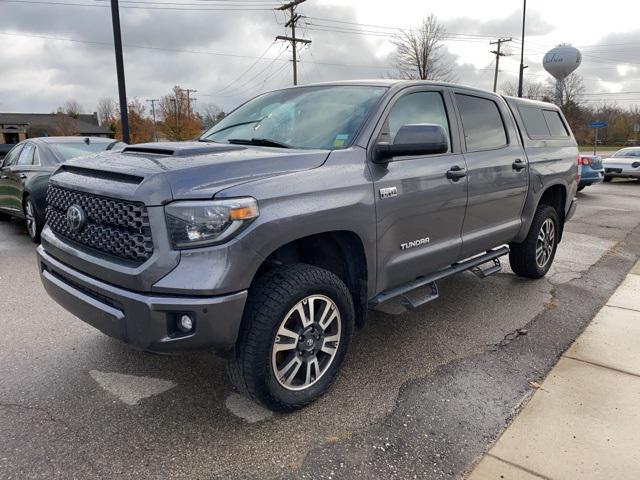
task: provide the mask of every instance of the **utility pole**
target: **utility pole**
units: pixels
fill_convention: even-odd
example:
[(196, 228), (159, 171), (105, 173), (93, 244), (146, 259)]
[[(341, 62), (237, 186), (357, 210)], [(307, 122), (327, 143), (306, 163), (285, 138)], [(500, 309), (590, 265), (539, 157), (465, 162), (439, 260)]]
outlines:
[(188, 116), (190, 119), (192, 113), (191, 108), (191, 100), (195, 101), (197, 99), (195, 98), (191, 98), (190, 95), (192, 93), (197, 93), (198, 91), (194, 89), (180, 89), (184, 92), (186, 92), (187, 98), (187, 108)]
[(293, 77), (293, 84), (297, 85), (297, 43), (310, 44), (310, 40), (299, 38), (296, 37), (296, 25), (298, 21), (302, 16), (295, 13), (296, 6), (307, 1), (305, 0), (294, 0), (277, 8), (276, 10), (284, 11), (289, 10), (290, 14), (290, 20), (284, 25), (291, 28), (291, 36), (276, 36), (276, 40), (287, 41), (291, 43), (292, 47)]
[(499, 69), (499, 61), (501, 56), (507, 56), (507, 54), (501, 52), (501, 47), (503, 43), (512, 41), (511, 37), (507, 39), (505, 38), (501, 38), (494, 42), (490, 42), (490, 45), (497, 45), (497, 49), (490, 52), (496, 55), (496, 60), (493, 89), (493, 93), (497, 91), (497, 85)]
[(111, 7), (114, 41), (114, 45), (116, 61), (117, 76), (119, 95), (120, 111), (123, 140), (126, 144), (130, 143), (130, 139), (128, 117), (128, 107), (126, 93), (123, 56), (119, 10), (118, 0), (111, 0)]
[(179, 130), (178, 109), (178, 103), (177, 98), (169, 98), (169, 102), (170, 100), (174, 105), (175, 117), (175, 131), (176, 141), (178, 138), (179, 134)]
[(155, 106), (155, 102), (159, 102), (159, 99), (149, 99), (145, 101), (151, 103), (152, 114), (154, 131), (154, 141), (158, 141), (157, 129), (156, 114)]
[(523, 80), (524, 72), (525, 68), (527, 68), (524, 64), (524, 54), (525, 34), (526, 12), (526, 0), (523, 0), (523, 11), (522, 26), (521, 49), (521, 54), (519, 72), (518, 97), (523, 97)]

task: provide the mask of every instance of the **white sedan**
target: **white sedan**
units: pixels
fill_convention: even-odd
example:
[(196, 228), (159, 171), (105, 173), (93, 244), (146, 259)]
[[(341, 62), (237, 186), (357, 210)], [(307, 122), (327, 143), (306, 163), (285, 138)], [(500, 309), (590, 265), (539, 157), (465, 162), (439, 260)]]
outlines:
[(603, 159), (603, 166), (605, 170), (605, 176), (604, 181), (606, 182), (616, 177), (625, 178), (636, 178), (640, 179), (640, 147), (630, 147), (628, 148), (624, 148), (618, 151), (610, 157)]

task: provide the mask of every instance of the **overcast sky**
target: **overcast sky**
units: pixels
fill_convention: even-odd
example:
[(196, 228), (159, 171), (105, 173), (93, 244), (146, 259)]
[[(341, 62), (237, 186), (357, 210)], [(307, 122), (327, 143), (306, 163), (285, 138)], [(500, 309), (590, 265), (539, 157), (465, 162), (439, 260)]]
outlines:
[[(121, 12), (128, 97), (147, 99), (164, 95), (175, 85), (198, 90), (196, 104), (216, 103), (226, 110), (261, 91), (291, 84), (290, 51), (283, 42), (274, 42), (274, 36), (285, 33), (283, 13), (268, 9), (278, 1), (258, 0), (137, 0), (126, 3), (122, 0)], [(300, 34), (314, 42), (301, 52), (300, 83), (344, 79), (393, 76), (393, 49), (388, 33), (395, 27), (413, 26), (432, 11), (447, 28), (446, 54), (460, 83), (488, 89), (492, 88), (494, 60), (489, 43), (492, 37), (515, 37), (505, 50), (514, 55), (501, 58), (500, 84), (517, 79), (521, 22), (521, 1), (451, 0), (444, 2), (413, 1), (309, 0), (297, 10), (308, 18), (300, 21)], [(77, 99), (88, 113), (94, 111), (99, 97), (117, 98), (117, 90), (110, 11), (106, 0), (0, 0), (0, 112), (51, 112), (70, 98)], [(582, 49), (584, 62), (578, 71), (584, 78), (588, 102), (615, 101), (621, 105), (640, 104), (640, 3), (629, 0), (610, 0), (596, 3), (561, 0), (529, 0), (525, 49), (526, 79), (544, 82), (550, 78), (540, 65), (545, 51), (563, 41)], [(248, 5), (265, 10), (222, 10), (230, 7), (246, 9)]]

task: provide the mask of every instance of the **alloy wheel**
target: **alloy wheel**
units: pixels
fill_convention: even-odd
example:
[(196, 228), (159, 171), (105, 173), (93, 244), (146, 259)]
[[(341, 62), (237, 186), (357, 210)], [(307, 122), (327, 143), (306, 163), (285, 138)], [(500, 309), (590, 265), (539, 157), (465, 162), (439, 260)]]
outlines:
[(341, 336), (342, 327), (340, 312), (333, 300), (323, 295), (311, 295), (302, 299), (289, 311), (280, 324), (275, 336), (272, 348), (272, 367), (274, 375), (280, 385), (286, 389), (296, 391), (303, 390), (314, 384), (326, 373), (336, 356)]
[(537, 238), (536, 247), (536, 263), (540, 268), (544, 268), (549, 261), (552, 255), (556, 240), (555, 229), (555, 224), (551, 218), (546, 218), (541, 227)]
[(34, 208), (32, 202), (28, 199), (25, 205), (25, 213), (27, 228), (29, 234), (32, 239), (35, 239), (37, 235), (37, 225)]

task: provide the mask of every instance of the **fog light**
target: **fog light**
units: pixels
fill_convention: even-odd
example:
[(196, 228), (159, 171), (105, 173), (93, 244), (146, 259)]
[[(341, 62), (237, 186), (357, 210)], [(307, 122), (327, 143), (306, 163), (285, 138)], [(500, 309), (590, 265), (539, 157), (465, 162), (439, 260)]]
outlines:
[(187, 333), (191, 332), (193, 329), (194, 324), (193, 320), (190, 315), (184, 314), (183, 313), (178, 320), (177, 325), (180, 331)]

